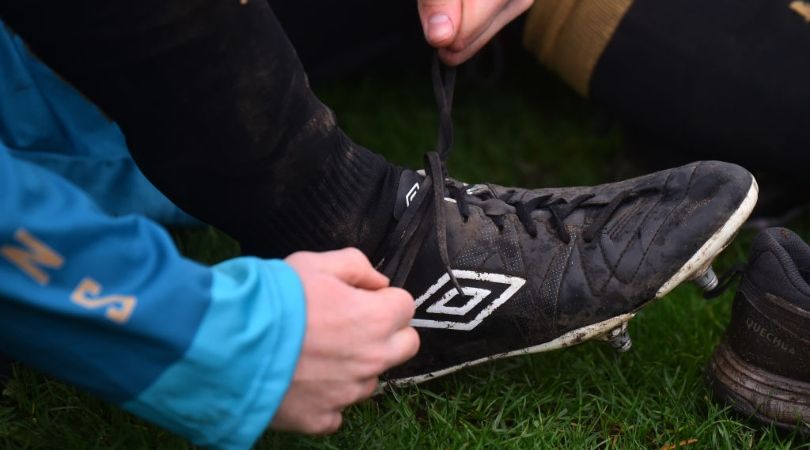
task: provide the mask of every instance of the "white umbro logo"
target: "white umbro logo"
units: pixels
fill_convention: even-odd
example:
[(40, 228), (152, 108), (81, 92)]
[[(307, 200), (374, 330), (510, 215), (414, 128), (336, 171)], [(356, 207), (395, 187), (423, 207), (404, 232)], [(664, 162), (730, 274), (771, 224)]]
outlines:
[(417, 181), (409, 190), (405, 195), (406, 207), (409, 207), (411, 202), (418, 192), (420, 187), (419, 183)]
[[(456, 298), (459, 293), (450, 281), (449, 275), (445, 273), (415, 301), (417, 310), (416, 317), (410, 322), (413, 327), (450, 329), (468, 331), (473, 329), (520, 290), (525, 283), (525, 279), (501, 274), (460, 270), (452, 270), (457, 280), (475, 280), (475, 287), (469, 286), (462, 287), (462, 292), (466, 301), (462, 303)], [(427, 307), (421, 308), (424, 303)]]

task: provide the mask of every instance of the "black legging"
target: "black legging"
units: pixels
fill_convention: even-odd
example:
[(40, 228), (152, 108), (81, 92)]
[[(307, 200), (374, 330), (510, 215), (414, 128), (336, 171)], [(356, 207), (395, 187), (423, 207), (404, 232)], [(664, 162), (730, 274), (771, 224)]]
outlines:
[(265, 256), (281, 256), (298, 249), (322, 250), (352, 245), (372, 254), (388, 228), (399, 169), (348, 139), (336, 124), (334, 115), (312, 93), (299, 60), (266, 0), (142, 0), (135, 2), (112, 0), (25, 0), (0, 3), (0, 16), (48, 65), (77, 88), (120, 125), (133, 156), (147, 177), (164, 193), (189, 213), (230, 233), (253, 252)]

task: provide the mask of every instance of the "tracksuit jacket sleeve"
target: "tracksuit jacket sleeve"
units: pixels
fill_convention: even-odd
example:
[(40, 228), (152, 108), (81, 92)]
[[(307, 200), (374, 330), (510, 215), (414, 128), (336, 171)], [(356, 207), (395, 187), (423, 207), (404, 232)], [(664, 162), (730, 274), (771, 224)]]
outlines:
[(161, 426), (185, 436), (196, 444), (225, 449), (249, 448), (271, 420), (284, 395), (295, 368), (305, 328), (304, 293), (296, 273), (282, 261), (239, 257), (209, 268), (180, 257), (165, 230), (138, 216), (111, 217), (103, 213), (85, 194), (64, 179), (36, 165), (15, 159), (0, 141), (0, 351), (92, 393)]

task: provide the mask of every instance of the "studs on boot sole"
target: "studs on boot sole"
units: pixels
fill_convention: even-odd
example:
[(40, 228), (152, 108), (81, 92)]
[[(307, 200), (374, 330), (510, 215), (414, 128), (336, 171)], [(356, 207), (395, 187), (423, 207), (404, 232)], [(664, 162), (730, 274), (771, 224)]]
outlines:
[(715, 288), (718, 284), (718, 277), (710, 266), (703, 274), (696, 277), (692, 280), (695, 284), (705, 291), (710, 291)]
[(628, 351), (632, 346), (632, 342), (627, 327), (627, 322), (623, 322), (622, 324), (610, 330), (598, 338), (601, 340), (605, 341), (618, 352), (622, 353)]

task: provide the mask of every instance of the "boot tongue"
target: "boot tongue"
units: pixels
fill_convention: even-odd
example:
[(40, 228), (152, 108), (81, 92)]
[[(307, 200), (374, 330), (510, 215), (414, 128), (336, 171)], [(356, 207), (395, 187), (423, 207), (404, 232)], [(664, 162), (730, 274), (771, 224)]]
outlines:
[(395, 219), (398, 220), (402, 217), (406, 209), (410, 206), (420, 189), (424, 176), (414, 171), (406, 169), (402, 171), (397, 190), (397, 194), (393, 214)]

